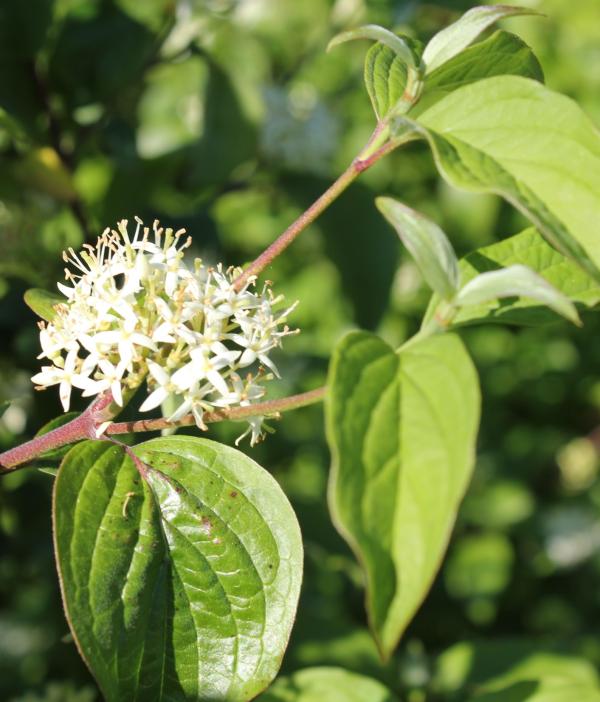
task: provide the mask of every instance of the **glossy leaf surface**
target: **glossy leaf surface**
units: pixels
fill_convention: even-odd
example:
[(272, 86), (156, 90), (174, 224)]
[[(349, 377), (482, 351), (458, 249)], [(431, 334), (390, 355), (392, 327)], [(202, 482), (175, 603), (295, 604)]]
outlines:
[(78, 646), (99, 684), (107, 702), (210, 700), (248, 700), (264, 689), (276, 675), (294, 619), (302, 572), (302, 548), (298, 524), (287, 500), (269, 473), (238, 451), (201, 438), (173, 437), (153, 440), (134, 447), (143, 464), (144, 480), (121, 448), (106, 442), (86, 442), (73, 448), (65, 458), (55, 482), (54, 505), (55, 545), (66, 611)]
[(479, 415), (479, 388), (475, 369), (460, 339), (453, 335), (436, 336), (414, 343), (396, 353), (377, 336), (355, 331), (346, 336), (337, 347), (331, 363), (326, 414), (328, 437), (332, 453), (332, 469), (330, 481), (330, 511), (338, 529), (354, 550), (366, 573), (367, 607), (371, 628), (383, 657), (389, 656), (429, 588), (443, 555), (458, 508), (472, 472)]

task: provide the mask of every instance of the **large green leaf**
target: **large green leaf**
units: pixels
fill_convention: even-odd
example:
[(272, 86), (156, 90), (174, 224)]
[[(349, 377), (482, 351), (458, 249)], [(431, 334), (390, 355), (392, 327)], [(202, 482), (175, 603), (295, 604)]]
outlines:
[(500, 29), (487, 39), (468, 48), (445, 63), (427, 76), (420, 100), (410, 112), (412, 116), (419, 114), (446, 95), (459, 87), (490, 77), (502, 75), (516, 75), (543, 82), (544, 76), (540, 63), (528, 45), (517, 36)]
[(315, 667), (304, 669), (286, 677), (279, 678), (269, 690), (258, 698), (257, 702), (397, 702), (397, 697), (379, 682), (371, 678), (334, 667)]
[(276, 676), (294, 618), (302, 574), (302, 543), (296, 517), (280, 488), (268, 473), (239, 451), (207, 440), (189, 437), (171, 437), (148, 441), (133, 449), (142, 462), (141, 475), (121, 447), (105, 442), (86, 442), (73, 448), (65, 458), (55, 483), (54, 504), (55, 546), (66, 612), (79, 648), (97, 680), (107, 702), (210, 700), (246, 701), (262, 691)]
[(502, 76), (485, 79), (457, 89), (421, 114), (418, 123), (408, 124), (406, 120), (398, 128), (414, 128), (429, 141), (439, 170), (449, 183), (461, 189), (476, 192), (492, 192), (502, 196), (525, 213), (555, 248), (574, 259), (600, 281), (600, 248), (600, 134), (587, 117), (572, 100), (549, 90), (536, 81), (514, 76)]
[[(463, 285), (482, 273), (499, 269), (516, 264), (524, 264), (536, 272), (575, 303), (580, 310), (591, 309), (600, 304), (600, 286), (578, 266), (551, 247), (533, 227), (497, 243), (481, 248), (459, 261), (460, 280)], [(532, 325), (557, 321), (556, 314), (535, 300), (523, 296), (509, 299), (499, 300), (460, 309), (453, 321), (453, 327), (482, 321), (515, 324)], [(425, 316), (424, 325), (431, 319), (439, 302), (439, 297), (434, 295)]]
[(362, 332), (352, 332), (339, 343), (332, 360), (326, 409), (327, 432), (333, 458), (330, 482), (330, 509), (336, 526), (360, 559), (366, 574), (368, 615), (371, 627), (383, 657), (389, 656), (429, 588), (445, 550), (458, 507), (472, 472), (479, 415), (479, 389), (475, 369), (460, 339), (452, 334), (434, 337), (415, 342), (396, 353), (378, 337)]

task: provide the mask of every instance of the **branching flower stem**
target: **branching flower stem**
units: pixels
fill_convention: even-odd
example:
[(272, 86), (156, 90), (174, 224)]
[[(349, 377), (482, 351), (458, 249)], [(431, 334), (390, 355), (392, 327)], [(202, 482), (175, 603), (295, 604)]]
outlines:
[[(113, 402), (109, 394), (98, 398), (79, 416), (68, 423), (21, 445), (0, 454), (0, 474), (7, 473), (24, 467), (46, 452), (85, 439), (98, 439), (98, 429), (106, 422), (106, 409)], [(325, 386), (304, 393), (254, 404), (247, 407), (237, 407), (227, 410), (216, 411), (205, 415), (203, 420), (208, 423), (230, 420), (239, 420), (254, 416), (262, 415), (276, 417), (279, 413), (316, 403), (322, 400), (326, 391)], [(161, 429), (195, 425), (195, 418), (190, 414), (175, 422), (169, 422), (163, 418), (114, 423), (110, 423), (100, 438), (131, 433), (157, 431)]]
[[(176, 422), (169, 422), (165, 418), (111, 423), (121, 408), (115, 406), (111, 393), (107, 391), (92, 402), (82, 414), (64, 425), (0, 454), (0, 475), (25, 467), (48, 451), (88, 438), (110, 437), (121, 434), (161, 430), (165, 428), (195, 425), (194, 415), (186, 415)], [(381, 122), (375, 129), (365, 147), (333, 184), (252, 263), (246, 268), (234, 282), (235, 290), (241, 290), (250, 277), (258, 275), (278, 256), (363, 172), (405, 141), (390, 139), (388, 124)], [(211, 412), (204, 415), (203, 422), (210, 423), (226, 420), (239, 420), (260, 415), (275, 417), (281, 412), (291, 410), (321, 401), (327, 389), (322, 387), (311, 391), (275, 400)]]

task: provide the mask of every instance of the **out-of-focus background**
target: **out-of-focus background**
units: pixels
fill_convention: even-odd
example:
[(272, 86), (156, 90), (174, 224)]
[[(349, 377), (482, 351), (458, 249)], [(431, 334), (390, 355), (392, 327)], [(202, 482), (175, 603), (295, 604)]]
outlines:
[[(61, 411), (56, 392), (34, 394), (29, 378), (39, 365), (36, 320), (21, 299), (27, 287), (53, 288), (62, 275), (61, 250), (93, 240), (106, 226), (135, 215), (190, 230), (193, 253), (207, 260), (241, 264), (252, 259), (309, 204), (348, 163), (375, 125), (362, 80), (362, 60), (368, 44), (357, 42), (325, 54), (326, 43), (338, 31), (370, 21), (425, 39), (477, 3), (465, 1), (313, 0), (1, 0), (0, 7), (0, 399), (14, 400), (0, 422), (0, 447), (21, 442)], [(505, 673), (516, 661), (594, 676), (600, 657), (600, 464), (592, 433), (600, 423), (600, 319), (588, 314), (583, 330), (560, 323), (532, 330), (493, 326), (466, 329), (463, 334), (481, 373), (484, 403), (477, 469), (440, 575), (392, 661), (382, 666), (366, 628), (358, 567), (329, 522), (325, 497), (329, 458), (323, 435), (320, 406), (287, 415), (265, 443), (245, 451), (278, 477), (297, 510), (306, 544), (306, 573), (298, 619), (284, 663), (284, 672), (315, 664), (339, 665), (381, 679), (410, 702), (462, 699), (471, 683)], [(416, 330), (429, 295), (417, 272), (372, 204), (376, 194), (392, 194), (438, 220), (461, 254), (520, 230), (524, 221), (497, 198), (461, 195), (440, 182), (427, 149), (418, 144), (393, 155), (364, 175), (268, 272), (278, 291), (301, 302), (291, 321), (303, 331), (287, 341), (278, 361), (284, 378), (276, 389), (282, 396), (322, 384), (332, 346), (344, 331), (356, 326), (376, 330), (394, 345)], [(100, 697), (67, 632), (53, 563), (50, 518), (51, 476), (25, 470), (0, 479), (0, 702), (92, 702)], [(548, 86), (574, 97), (600, 125), (600, 5), (598, 0), (520, 0), (548, 17), (511, 19), (503, 25), (530, 42), (544, 66)], [(224, 424), (211, 430), (211, 437), (229, 442), (241, 428)]]

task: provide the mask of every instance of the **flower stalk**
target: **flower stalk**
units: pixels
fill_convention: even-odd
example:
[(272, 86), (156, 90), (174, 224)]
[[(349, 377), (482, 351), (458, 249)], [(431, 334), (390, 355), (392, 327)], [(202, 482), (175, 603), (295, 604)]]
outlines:
[[(148, 432), (195, 425), (195, 417), (191, 413), (174, 422), (164, 418), (142, 419), (126, 422), (107, 423), (105, 411), (113, 399), (105, 396), (96, 400), (79, 416), (68, 423), (16, 447), (0, 454), (0, 474), (7, 473), (25, 467), (48, 451), (86, 439), (101, 439), (124, 434)], [(244, 420), (257, 416), (275, 418), (281, 413), (320, 402), (326, 394), (326, 387), (321, 387), (310, 391), (282, 398), (265, 401), (251, 406), (224, 409), (208, 413), (203, 417), (206, 424), (224, 421), (235, 421)], [(98, 432), (104, 424), (105, 429), (99, 437)]]

